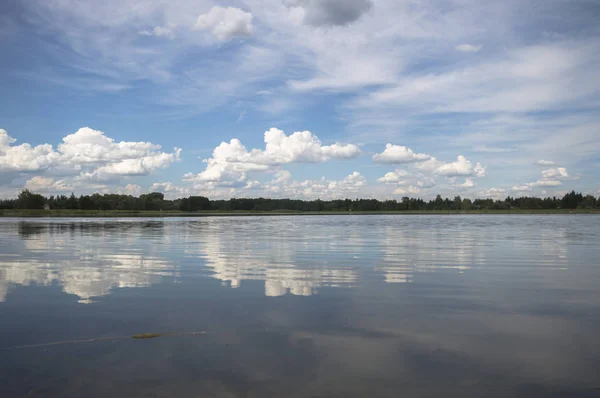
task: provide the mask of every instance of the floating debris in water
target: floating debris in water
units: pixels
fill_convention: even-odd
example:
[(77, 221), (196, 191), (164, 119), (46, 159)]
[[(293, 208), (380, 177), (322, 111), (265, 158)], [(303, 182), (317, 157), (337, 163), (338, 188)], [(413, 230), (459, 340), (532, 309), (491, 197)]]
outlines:
[(163, 335), (164, 334), (158, 333), (143, 333), (141, 334), (137, 334), (130, 336), (134, 339), (149, 339), (159, 337)]
[(17, 346), (0, 348), (0, 350), (18, 349), (25, 348), (43, 347), (48, 346), (61, 345), (83, 343), (118, 340), (129, 339), (151, 339), (164, 336), (183, 336), (202, 335), (207, 333), (204, 331), (198, 331), (194, 332), (179, 332), (157, 333), (142, 333), (129, 336), (106, 337), (80, 340), (68, 340), (37, 344)]

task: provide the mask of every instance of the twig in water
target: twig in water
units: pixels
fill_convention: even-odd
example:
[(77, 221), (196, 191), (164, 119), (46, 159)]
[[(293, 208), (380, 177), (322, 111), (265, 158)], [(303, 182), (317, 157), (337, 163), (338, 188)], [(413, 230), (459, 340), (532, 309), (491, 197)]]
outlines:
[(25, 345), (8, 347), (0, 348), (0, 350), (18, 349), (25, 348), (43, 347), (48, 346), (61, 345), (83, 343), (106, 341), (130, 339), (130, 338), (137, 339), (151, 339), (166, 336), (181, 336), (202, 335), (207, 333), (204, 331), (199, 331), (195, 332), (180, 332), (158, 333), (142, 333), (129, 336), (122, 336), (97, 338), (78, 340), (68, 340), (37, 344)]

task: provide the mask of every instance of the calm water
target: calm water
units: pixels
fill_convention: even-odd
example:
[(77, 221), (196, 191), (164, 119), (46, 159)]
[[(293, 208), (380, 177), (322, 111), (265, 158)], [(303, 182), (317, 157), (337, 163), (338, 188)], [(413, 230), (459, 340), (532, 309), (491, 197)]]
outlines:
[[(381, 397), (600, 396), (600, 217), (596, 216), (367, 216), (217, 217), (194, 219), (69, 219), (35, 220), (0, 219), (0, 397)], [(17, 346), (69, 340), (124, 336), (145, 332), (186, 332), (207, 331), (204, 335), (165, 336), (148, 340), (127, 339), (23, 348)]]

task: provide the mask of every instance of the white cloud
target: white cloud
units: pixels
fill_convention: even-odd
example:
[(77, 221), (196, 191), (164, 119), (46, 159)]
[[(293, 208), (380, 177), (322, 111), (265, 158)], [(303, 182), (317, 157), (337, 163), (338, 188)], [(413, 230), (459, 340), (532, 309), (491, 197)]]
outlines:
[(481, 178), (487, 176), (487, 168), (484, 167), (478, 162), (473, 166), (472, 162), (462, 155), (458, 155), (456, 161), (454, 162), (445, 163), (433, 157), (427, 160), (416, 164), (414, 168), (427, 172), (448, 177), (471, 176)]
[(278, 166), (286, 164), (301, 162), (319, 163), (334, 159), (350, 159), (359, 155), (360, 149), (355, 145), (338, 143), (327, 146), (322, 145), (319, 139), (309, 131), (296, 132), (288, 136), (280, 129), (272, 128), (264, 133), (265, 150), (255, 149), (247, 150), (238, 139), (232, 139), (229, 143), (223, 142), (214, 150), (211, 158), (205, 160), (207, 168), (196, 176), (188, 175), (185, 179), (203, 182), (216, 182), (228, 184), (240, 184), (246, 181), (248, 172), (257, 172), (273, 170)]
[(54, 152), (52, 146), (48, 144), (39, 145), (34, 147), (27, 143), (19, 145), (10, 145), (17, 141), (8, 135), (6, 130), (0, 128), (0, 171), (32, 172), (45, 170), (57, 164), (60, 156), (58, 153)]
[(398, 184), (402, 185), (404, 183), (403, 182), (402, 178), (407, 176), (408, 172), (404, 170), (400, 169), (395, 170), (397, 171), (387, 173), (382, 177), (376, 180), (379, 182), (382, 182), (388, 184)]
[(350, 195), (356, 195), (360, 190), (366, 186), (366, 180), (359, 172), (355, 171), (341, 180), (328, 180), (324, 178), (317, 180), (290, 181), (289, 179), (282, 180), (277, 178), (261, 187), (264, 191), (278, 197), (284, 197), (308, 199), (316, 199), (318, 198), (327, 200), (336, 199), (344, 199)]
[(482, 166), (480, 163), (476, 163), (475, 167), (473, 169), (474, 175), (477, 177), (481, 178), (487, 176), (487, 168)]
[(191, 195), (190, 194), (190, 188), (186, 187), (179, 186), (170, 182), (156, 182), (158, 183), (153, 183), (150, 189), (151, 192), (159, 192), (164, 193), (167, 198), (173, 199)]
[(172, 28), (168, 27), (156, 26), (156, 27), (149, 29), (139, 31), (138, 34), (143, 36), (147, 36), (164, 37), (172, 40), (176, 38), (176, 34), (174, 32)]
[(479, 192), (478, 195), (480, 197), (498, 199), (502, 199), (504, 196), (506, 191), (502, 188), (489, 188), (491, 189), (484, 190)]
[(433, 179), (428, 177), (424, 177), (423, 179), (417, 181), (417, 186), (424, 189), (431, 188), (435, 186), (436, 186), (436, 181)]
[(535, 163), (540, 166), (554, 166), (555, 164), (555, 162), (548, 160), (539, 160)]
[(474, 175), (478, 177), (483, 177), (487, 175), (487, 170), (479, 162), (473, 167), (472, 163), (462, 155), (459, 155), (456, 162), (449, 163), (443, 164), (436, 169), (435, 172), (440, 175), (451, 177), (464, 176), (470, 176)]
[(461, 184), (457, 184), (457, 187), (467, 188), (471, 188), (475, 186), (475, 184), (472, 179), (473, 178), (466, 178), (465, 182)]
[(541, 179), (534, 182), (528, 184), (529, 186), (534, 187), (554, 187), (562, 185), (561, 181), (555, 180)]
[[(377, 114), (377, 120), (403, 120), (421, 115), (444, 114), (450, 112), (467, 114), (476, 112), (505, 114), (577, 107), (589, 100), (593, 102), (600, 87), (598, 73), (593, 67), (599, 60), (597, 40), (568, 41), (544, 43), (523, 47), (514, 47), (494, 54), (476, 63), (465, 66), (444, 68), (441, 72), (400, 75), (395, 82), (378, 88), (363, 96), (356, 97), (348, 106), (355, 118), (366, 119)], [(370, 127), (372, 122), (367, 121), (363, 127)]]
[(429, 172), (431, 173), (435, 172), (438, 168), (442, 166), (444, 163), (438, 160), (434, 157), (429, 158), (431, 159), (415, 164), (416, 168), (425, 172)]
[[(88, 180), (99, 180), (104, 181), (118, 179), (122, 177), (146, 175), (165, 167), (180, 159), (181, 149), (175, 148), (173, 153), (160, 152), (160, 146), (149, 142), (117, 142), (100, 131), (85, 127), (72, 134), (65, 136), (55, 150), (49, 143), (33, 147), (29, 144), (13, 145), (16, 140), (9, 136), (5, 130), (0, 130), (0, 171), (17, 173), (18, 174), (44, 173), (48, 175), (38, 175), (26, 181), (26, 186), (32, 189), (50, 192), (70, 190), (74, 188), (83, 188), (81, 181)], [(64, 177), (55, 181), (56, 176)]]
[(179, 160), (180, 156), (181, 150), (176, 148), (175, 153), (161, 153), (150, 155), (135, 159), (126, 159), (116, 162), (104, 165), (97, 168), (91, 172), (81, 174), (81, 178), (86, 179), (105, 181), (114, 179), (115, 177), (128, 176), (140, 176), (150, 174), (152, 171), (168, 167), (174, 161)]
[(193, 29), (198, 30), (209, 30), (218, 40), (229, 40), (235, 37), (251, 36), (254, 30), (253, 21), (253, 15), (238, 8), (232, 7), (227, 7), (213, 6), (208, 13), (200, 15), (197, 19)]
[(72, 134), (66, 136), (61, 140), (64, 142), (58, 145), (57, 149), (61, 156), (61, 160), (71, 163), (82, 164), (92, 164), (108, 162), (115, 162), (130, 159), (141, 158), (150, 154), (160, 148), (160, 145), (153, 144), (149, 142), (115, 142), (115, 140), (106, 136), (104, 132), (85, 127)]
[[(441, 161), (430, 155), (426, 155), (429, 159), (415, 162), (406, 167), (413, 167), (414, 173), (410, 173), (404, 170), (399, 169), (394, 172), (389, 172), (376, 181), (390, 185), (398, 185), (392, 194), (399, 195), (421, 193), (425, 190), (433, 187), (438, 186), (441, 193), (454, 191), (458, 188), (472, 188), (476, 185), (475, 179), (487, 176), (487, 169), (479, 163), (474, 164), (463, 156), (459, 154), (456, 161), (447, 163)], [(404, 147), (393, 146), (388, 144), (388, 149), (392, 149), (396, 151), (390, 151), (378, 155), (388, 155), (387, 159), (404, 160), (414, 158), (412, 150)], [(467, 177), (463, 183), (457, 183), (457, 177)]]
[(527, 184), (522, 184), (524, 185), (516, 185), (511, 188), (512, 191), (519, 192), (527, 192), (532, 191), (532, 187), (531, 186)]
[(291, 173), (287, 170), (280, 170), (275, 173), (275, 179), (272, 181), (275, 183), (283, 183), (290, 180), (292, 177)]
[(129, 195), (135, 196), (139, 196), (142, 192), (142, 187), (136, 184), (128, 184), (123, 188), (119, 188), (117, 192), (122, 193)]
[(327, 188), (328, 194), (341, 195), (348, 193), (358, 192), (360, 188), (366, 185), (366, 180), (359, 172), (355, 171), (340, 181), (331, 181), (327, 184)]
[(74, 187), (69, 185), (63, 180), (56, 180), (53, 178), (40, 176), (36, 176), (26, 181), (25, 188), (30, 190), (34, 192), (51, 192), (49, 193), (62, 192), (73, 191)]
[(481, 45), (462, 44), (455, 47), (456, 50), (462, 52), (468, 52), (475, 53), (480, 51), (482, 47)]
[(342, 159), (350, 159), (359, 155), (360, 150), (356, 145), (350, 144), (345, 145), (337, 143), (329, 146), (323, 146), (318, 138), (309, 131), (296, 132), (287, 137), (282, 130), (272, 128), (265, 133), (265, 139), (266, 147), (264, 154), (270, 164), (284, 164), (294, 162), (321, 162), (329, 160), (333, 158)]
[(380, 163), (396, 164), (420, 162), (425, 161), (431, 159), (431, 156), (426, 154), (420, 154), (416, 153), (411, 149), (404, 146), (395, 145), (388, 143), (384, 151), (380, 153), (373, 155), (373, 161)]
[(564, 179), (569, 177), (568, 172), (567, 174), (566, 168), (562, 167), (557, 167), (559, 168), (553, 168), (545, 170), (542, 171), (542, 173), (543, 179)]
[(406, 189), (399, 187), (393, 191), (394, 196), (395, 195), (404, 195), (408, 194), (415, 195), (420, 193), (421, 189), (417, 187), (413, 186), (410, 186)]
[(271, 198), (320, 199), (328, 200), (335, 199), (344, 199), (348, 197), (371, 197), (363, 192), (368, 188), (366, 179), (359, 172), (355, 171), (341, 180), (333, 180), (323, 177), (316, 180), (293, 180), (289, 170), (277, 170), (272, 180), (265, 182), (254, 180), (248, 178), (236, 185), (226, 185), (227, 181), (218, 182), (208, 181), (200, 181), (193, 176), (189, 176), (183, 181), (192, 184), (185, 186), (176, 186), (170, 183), (157, 183), (153, 185), (153, 189), (163, 192), (171, 192), (173, 196), (178, 196), (174, 193), (185, 193), (185, 195), (202, 195), (214, 199), (228, 199), (232, 197), (267, 197)]
[(10, 144), (14, 143), (16, 140), (8, 135), (7, 131), (3, 129), (0, 129), (0, 148), (5, 148), (10, 146)]
[(560, 167), (556, 168), (547, 169), (542, 171), (542, 178), (534, 182), (513, 186), (512, 191), (530, 191), (534, 188), (539, 187), (555, 187), (563, 185), (561, 181), (569, 178), (569, 175), (565, 167)]

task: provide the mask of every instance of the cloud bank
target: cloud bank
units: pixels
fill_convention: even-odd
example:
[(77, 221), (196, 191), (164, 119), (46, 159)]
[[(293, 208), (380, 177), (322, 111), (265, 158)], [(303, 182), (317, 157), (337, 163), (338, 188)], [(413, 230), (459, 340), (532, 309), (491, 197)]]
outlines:
[(101, 131), (83, 127), (74, 133), (65, 136), (55, 149), (51, 144), (32, 145), (28, 143), (15, 145), (16, 140), (10, 136), (6, 130), (0, 129), (0, 172), (9, 173), (16, 179), (20, 176), (30, 176), (25, 186), (32, 189), (51, 191), (67, 191), (75, 186), (84, 187), (86, 182), (97, 181), (117, 181), (127, 177), (149, 175), (157, 170), (166, 168), (180, 159), (181, 149), (176, 147), (172, 153), (160, 152), (161, 146), (148, 142), (118, 142)]

